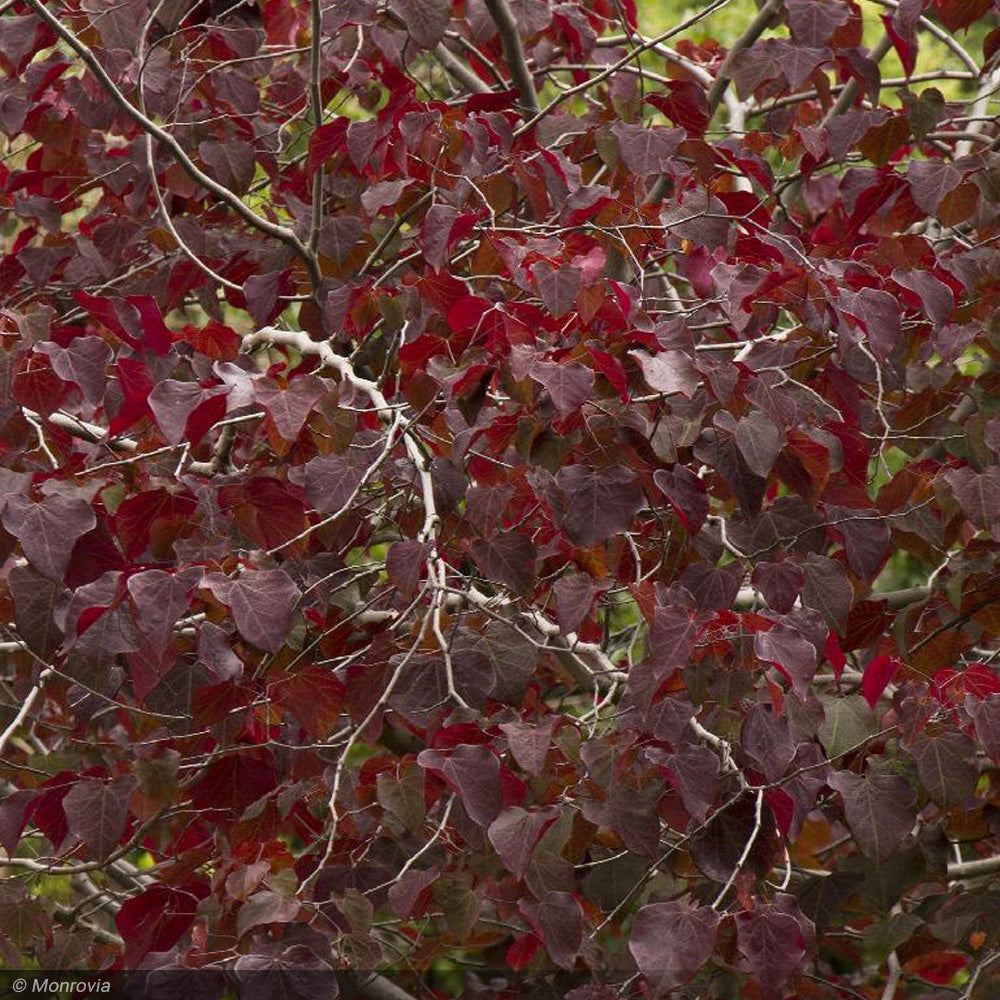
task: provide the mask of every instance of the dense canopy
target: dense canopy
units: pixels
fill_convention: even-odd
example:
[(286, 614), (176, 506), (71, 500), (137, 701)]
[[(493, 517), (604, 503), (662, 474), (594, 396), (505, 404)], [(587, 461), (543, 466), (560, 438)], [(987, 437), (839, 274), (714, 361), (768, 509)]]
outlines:
[(981, 1000), (1000, 988), (1000, 228), (1000, 6), (990, 0), (721, 0), (690, 6), (611, 0), (4, 0), (0, 5), (0, 525), (0, 964), (11, 970), (200, 971), (177, 996), (432, 998), (813, 998)]

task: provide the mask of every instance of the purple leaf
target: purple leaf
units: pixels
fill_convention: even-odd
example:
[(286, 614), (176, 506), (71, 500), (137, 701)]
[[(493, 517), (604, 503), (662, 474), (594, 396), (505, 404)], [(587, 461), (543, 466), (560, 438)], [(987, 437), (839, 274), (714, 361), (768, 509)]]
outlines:
[(552, 742), (552, 738), (556, 723), (555, 717), (550, 717), (537, 723), (519, 722), (501, 723), (500, 728), (507, 738), (509, 751), (519, 766), (529, 775), (536, 776), (540, 774), (545, 764)]
[(886, 362), (901, 336), (901, 312), (899, 304), (895, 298), (888, 293), (878, 289), (864, 288), (856, 293), (842, 293), (840, 299), (841, 309), (860, 323), (866, 332), (872, 352), (879, 362)]
[(278, 432), (285, 441), (294, 442), (317, 402), (328, 392), (326, 384), (319, 376), (308, 374), (291, 381), (287, 387), (282, 388), (274, 380), (267, 378), (255, 380), (253, 386), (254, 397), (268, 412)]
[(176, 445), (185, 439), (188, 419), (200, 405), (213, 396), (219, 394), (222, 390), (204, 390), (198, 382), (184, 382), (171, 379), (167, 379), (158, 383), (149, 394), (148, 399), (149, 406), (168, 444)]
[(646, 905), (636, 914), (629, 937), (629, 948), (640, 970), (647, 978), (657, 996), (682, 985), (694, 977), (714, 952), (720, 916), (710, 906), (695, 906), (686, 898)]
[(963, 512), (973, 526), (982, 530), (991, 531), (1000, 518), (1000, 468), (991, 465), (983, 474), (978, 474), (968, 467), (950, 469), (944, 473), (944, 478), (950, 487)]
[(586, 402), (592, 398), (594, 387), (594, 372), (579, 363), (554, 363), (537, 361), (530, 368), (530, 376), (544, 386), (561, 417), (565, 417), (575, 412)]
[(234, 580), (220, 574), (209, 574), (204, 582), (218, 600), (229, 606), (240, 634), (255, 646), (267, 652), (276, 653), (284, 645), (301, 592), (286, 572), (279, 569), (245, 571)]
[(199, 145), (199, 155), (208, 169), (208, 173), (217, 181), (237, 194), (245, 194), (254, 180), (256, 161), (254, 147), (249, 143), (230, 135), (224, 141), (206, 140)]
[(419, 590), (422, 578), (426, 571), (426, 561), (430, 551), (426, 544), (415, 540), (408, 540), (394, 543), (386, 555), (386, 572), (393, 585), (397, 587), (404, 598), (412, 598)]
[(683, 745), (674, 754), (667, 754), (657, 748), (652, 748), (648, 753), (650, 760), (666, 769), (669, 782), (680, 794), (685, 808), (697, 823), (703, 823), (716, 799), (721, 765), (718, 755), (706, 747), (691, 745)]
[(803, 605), (820, 612), (830, 627), (843, 633), (846, 628), (847, 618), (854, 602), (854, 591), (842, 564), (827, 557), (809, 553), (803, 566), (806, 582), (801, 594)]
[(137, 783), (133, 777), (122, 777), (109, 782), (92, 778), (87, 778), (75, 783), (63, 800), (63, 807), (70, 832), (79, 838), (97, 860), (104, 861), (113, 853), (124, 833), (126, 825), (128, 800)]
[(389, 0), (388, 6), (401, 20), (413, 41), (420, 49), (432, 49), (441, 41), (451, 18), (452, 6), (451, 0)]
[(973, 718), (976, 735), (987, 754), (995, 762), (1000, 763), (1000, 694), (992, 693), (981, 701), (976, 701), (972, 695), (968, 695), (966, 699), (966, 709)]
[(693, 596), (700, 611), (728, 610), (733, 607), (744, 576), (744, 567), (738, 563), (733, 563), (720, 567), (704, 562), (698, 562), (687, 567), (677, 582)]
[(789, 26), (794, 43), (800, 46), (819, 47), (827, 44), (837, 28), (845, 24), (850, 19), (850, 10), (846, 4), (835, 0), (786, 0), (786, 8)]
[(81, 499), (55, 494), (35, 503), (20, 495), (8, 496), (2, 517), (3, 527), (20, 542), (23, 553), (30, 563), (43, 575), (54, 581), (62, 580), (70, 561), (75, 542), (94, 528), (97, 522), (94, 511), (90, 504)]
[(832, 773), (827, 779), (829, 786), (842, 794), (847, 823), (856, 842), (863, 853), (875, 861), (883, 861), (890, 857), (905, 837), (912, 831), (916, 818), (916, 795), (908, 780), (898, 775), (868, 771), (861, 776), (845, 770)]
[(663, 172), (669, 165), (676, 153), (680, 144), (686, 137), (685, 129), (656, 126), (645, 128), (639, 125), (616, 123), (611, 130), (618, 142), (622, 160), (630, 171), (645, 177)]
[(251, 895), (248, 900), (241, 905), (237, 913), (236, 926), (237, 938), (240, 938), (250, 930), (263, 924), (288, 923), (294, 920), (300, 909), (300, 904), (296, 899), (286, 897), (272, 890), (261, 890)]
[(887, 521), (879, 511), (869, 508), (854, 509), (830, 505), (827, 509), (827, 523), (838, 531), (844, 539), (844, 545), (849, 566), (861, 579), (870, 580), (877, 575), (889, 553), (890, 530)]
[(284, 272), (272, 271), (267, 273), (250, 275), (244, 282), (243, 287), (247, 308), (258, 327), (262, 327), (273, 321), (285, 305), (278, 300)]
[(100, 405), (108, 384), (107, 369), (112, 353), (106, 342), (96, 335), (74, 338), (66, 348), (52, 342), (39, 343), (37, 348), (49, 355), (53, 371), (62, 379), (78, 386), (86, 402), (93, 406)]
[(305, 487), (310, 504), (318, 511), (325, 514), (335, 513), (343, 508), (360, 485), (365, 471), (358, 468), (347, 458), (339, 455), (329, 455), (312, 458), (305, 466)]
[(537, 552), (535, 545), (527, 536), (516, 532), (498, 533), (487, 539), (479, 538), (472, 541), (470, 552), (477, 565), (487, 578), (504, 583), (514, 594), (527, 595), (533, 590), (535, 579), (535, 560)]
[(593, 472), (580, 464), (560, 468), (556, 476), (556, 483), (570, 499), (569, 510), (563, 515), (563, 528), (575, 544), (588, 547), (603, 542), (615, 534), (628, 530), (636, 513), (643, 506), (644, 496), (640, 481), (632, 470), (618, 466), (599, 472)]
[(932, 215), (936, 212), (942, 200), (962, 182), (963, 174), (952, 164), (940, 159), (911, 160), (906, 171), (913, 199), (920, 208)]
[(485, 534), (491, 533), (501, 521), (509, 503), (514, 495), (514, 489), (509, 485), (498, 485), (496, 486), (474, 486), (468, 490), (466, 498), (466, 516), (477, 529)]
[[(347, 128), (346, 139), (348, 152), (352, 163), (358, 171), (362, 171), (372, 157), (379, 135), (380, 123), (375, 118), (361, 121), (352, 121)], [(437, 208), (447, 206), (432, 206), (431, 212)]]
[(590, 613), (594, 598), (598, 591), (591, 576), (586, 573), (573, 573), (561, 576), (552, 588), (556, 599), (556, 617), (563, 635), (567, 635), (576, 632)]
[(906, 271), (897, 268), (891, 273), (892, 280), (918, 296), (928, 316), (937, 327), (943, 326), (949, 322), (955, 309), (955, 299), (954, 294), (949, 286), (929, 272), (920, 270)]
[(559, 810), (552, 806), (530, 812), (520, 807), (511, 807), (504, 810), (489, 826), (488, 837), (504, 865), (508, 870), (519, 878), (524, 878), (535, 846), (544, 831), (559, 815)]
[(583, 911), (576, 899), (569, 892), (551, 891), (539, 903), (521, 901), (518, 908), (533, 926), (541, 938), (550, 957), (561, 968), (570, 969), (574, 967), (583, 939)]
[(917, 774), (921, 784), (931, 798), (945, 811), (961, 805), (974, 794), (978, 776), (976, 765), (976, 745), (970, 738), (952, 726), (937, 732), (926, 730), (918, 735), (909, 749), (916, 763)]
[(62, 641), (63, 633), (56, 623), (55, 616), (57, 608), (67, 591), (60, 583), (47, 579), (28, 566), (15, 566), (10, 569), (7, 581), (14, 604), (14, 620), (21, 638), (33, 652), (44, 659), (50, 657), (58, 648)]
[(765, 996), (779, 997), (786, 983), (803, 970), (807, 949), (811, 947), (814, 932), (812, 924), (801, 912), (794, 897), (779, 892), (771, 904), (757, 903), (753, 909), (739, 913), (736, 918), (738, 947)]
[(755, 566), (752, 576), (753, 586), (760, 590), (769, 607), (780, 614), (786, 614), (791, 611), (805, 583), (805, 575), (799, 566), (789, 560), (779, 562), (760, 562)]
[(656, 606), (649, 634), (647, 659), (655, 669), (659, 684), (674, 670), (687, 662), (704, 625), (709, 616), (678, 606)]
[(348, 259), (364, 241), (365, 228), (360, 218), (354, 215), (337, 215), (328, 219), (323, 225), (318, 243), (319, 252), (339, 264)]
[(489, 827), (499, 814), (502, 807), (499, 761), (495, 754), (483, 745), (462, 744), (453, 748), (449, 754), (436, 750), (424, 750), (418, 755), (417, 762), (419, 766), (440, 771), (448, 783), (457, 793), (470, 818), (481, 827)]
[(421, 224), (421, 232), (420, 245), (426, 259), (433, 268), (440, 269), (446, 264), (452, 229), (460, 214), (456, 208), (445, 204), (435, 204), (428, 209)]
[(187, 611), (192, 591), (201, 583), (202, 571), (196, 568), (189, 568), (179, 573), (171, 574), (158, 569), (143, 571), (128, 578), (127, 587), (136, 609), (136, 622), (140, 631), (156, 653), (162, 653), (171, 646), (174, 623)]
[(770, 707), (763, 705), (754, 705), (745, 716), (741, 730), (741, 746), (760, 767), (768, 782), (775, 782), (782, 778), (795, 757), (796, 747), (790, 733), (787, 719), (777, 717)]
[(689, 538), (697, 535), (704, 523), (709, 511), (709, 502), (705, 485), (699, 477), (689, 469), (678, 463), (670, 470), (656, 470), (653, 476), (655, 484), (665, 495), (687, 531)]
[(539, 294), (545, 307), (553, 317), (560, 318), (575, 307), (581, 285), (582, 271), (577, 266), (565, 264), (556, 268), (544, 260), (533, 265), (531, 272), (537, 286)]
[(748, 467), (756, 474), (764, 478), (768, 476), (781, 448), (782, 443), (778, 428), (764, 412), (756, 410), (738, 422), (735, 433), (736, 444)]
[(655, 391), (667, 395), (678, 393), (690, 398), (701, 384), (701, 377), (688, 356), (680, 351), (663, 351), (653, 356), (641, 351), (632, 351), (633, 356), (639, 361), (647, 384)]
[(796, 628), (782, 623), (777, 623), (768, 632), (758, 632), (754, 637), (754, 653), (758, 658), (776, 664), (791, 681), (794, 692), (800, 698), (805, 698), (817, 666), (817, 649)]
[[(719, 810), (711, 816), (707, 824), (695, 831), (690, 842), (692, 859), (703, 874), (722, 885), (728, 881), (744, 852), (753, 832), (755, 824), (755, 809), (752, 801), (744, 800), (724, 810)], [(774, 819), (766, 802), (763, 807), (761, 826), (741, 870), (760, 877), (769, 870), (774, 859)]]

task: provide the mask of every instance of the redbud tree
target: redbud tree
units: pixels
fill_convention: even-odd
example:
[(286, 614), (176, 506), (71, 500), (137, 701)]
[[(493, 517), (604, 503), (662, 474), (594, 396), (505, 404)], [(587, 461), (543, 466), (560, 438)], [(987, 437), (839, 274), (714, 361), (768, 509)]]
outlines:
[(296, 997), (806, 998), (982, 998), (995, 994), (1000, 961), (1000, 128), (1000, 17), (992, 0), (721, 0), (688, 6), (612, 0), (7, 0), (0, 4), (0, 456), (0, 957), (6, 968), (190, 975), (178, 996), (261, 996), (265, 980)]

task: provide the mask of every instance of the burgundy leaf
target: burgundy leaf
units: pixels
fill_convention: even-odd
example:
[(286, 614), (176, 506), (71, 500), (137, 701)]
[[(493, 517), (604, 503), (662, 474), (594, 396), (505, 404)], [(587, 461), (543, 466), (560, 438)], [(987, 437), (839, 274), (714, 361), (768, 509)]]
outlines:
[(685, 897), (677, 900), (646, 905), (636, 914), (629, 938), (629, 948), (640, 970), (649, 980), (658, 994), (681, 986), (695, 976), (714, 952), (720, 916), (710, 906), (696, 906)]
[(13, 566), (9, 572), (7, 581), (14, 604), (14, 619), (20, 636), (32, 651), (44, 659), (48, 659), (61, 644), (63, 633), (56, 623), (56, 611), (66, 591), (60, 583), (45, 578), (29, 566)]
[(877, 575), (889, 553), (890, 529), (884, 517), (876, 510), (869, 508), (853, 509), (830, 505), (827, 509), (828, 523), (842, 535), (849, 566), (861, 578), (870, 580)]
[(208, 886), (203, 882), (190, 881), (176, 886), (155, 884), (127, 900), (115, 916), (115, 925), (126, 942), (124, 952), (124, 968), (137, 969), (141, 961), (149, 952), (168, 952), (194, 924), (198, 903), (208, 895)]
[(170, 574), (161, 570), (152, 569), (130, 576), (127, 582), (127, 588), (136, 608), (136, 622), (143, 635), (156, 652), (164, 652), (171, 644), (174, 625), (188, 608), (191, 594), (201, 581), (201, 571), (197, 569), (188, 569), (176, 574)]
[(642, 487), (635, 473), (623, 467), (614, 467), (601, 472), (592, 472), (580, 464), (561, 468), (556, 476), (557, 485), (572, 499), (571, 506), (563, 518), (563, 529), (576, 544), (584, 546), (599, 544), (613, 535), (630, 529), (634, 517), (644, 502)]
[(804, 46), (825, 46), (837, 28), (846, 23), (850, 16), (850, 10), (847, 4), (836, 0), (786, 0), (786, 8), (789, 26), (795, 43)]
[(255, 149), (250, 143), (230, 137), (225, 141), (206, 140), (199, 145), (199, 154), (212, 177), (237, 194), (244, 194), (253, 182), (255, 170)]
[(551, 717), (536, 724), (520, 722), (502, 723), (500, 727), (507, 738), (510, 751), (516, 762), (524, 771), (533, 776), (537, 776), (542, 771), (549, 751), (556, 722), (555, 718)]
[(758, 658), (773, 663), (780, 668), (792, 682), (793, 689), (800, 698), (805, 698), (817, 666), (817, 649), (797, 628), (779, 622), (766, 632), (758, 632), (754, 637), (754, 653)]
[(57, 581), (62, 579), (70, 562), (74, 543), (94, 528), (97, 522), (93, 508), (85, 500), (54, 494), (37, 503), (17, 495), (8, 497), (2, 516), (3, 527), (21, 543), (22, 551), (33, 567), (50, 580)]
[(432, 49), (441, 41), (451, 17), (452, 7), (450, 0), (390, 0), (389, 6), (400, 18), (413, 41), (422, 49)]
[(839, 562), (810, 552), (803, 566), (806, 582), (801, 594), (803, 605), (820, 612), (831, 628), (843, 632), (846, 627), (847, 617), (854, 602), (854, 591), (843, 567)]
[(583, 941), (583, 911), (576, 899), (569, 893), (558, 891), (550, 891), (538, 902), (522, 902), (519, 908), (539, 934), (549, 955), (558, 966), (565, 969), (573, 969)]
[(775, 782), (782, 778), (795, 757), (796, 747), (790, 733), (788, 721), (775, 715), (769, 707), (757, 704), (745, 715), (741, 731), (741, 745), (759, 766), (768, 782)]
[(501, 582), (516, 594), (527, 595), (532, 591), (535, 579), (535, 569), (536, 547), (527, 536), (516, 532), (509, 532), (494, 535), (489, 539), (475, 539), (469, 549), (477, 565), (488, 578)]
[(90, 854), (98, 860), (105, 861), (117, 847), (126, 827), (128, 799), (136, 785), (135, 778), (127, 777), (108, 782), (98, 779), (88, 778), (76, 783), (63, 800), (63, 807), (66, 814), (69, 830), (83, 841)]
[(920, 782), (934, 801), (944, 809), (948, 810), (963, 803), (973, 795), (978, 776), (975, 764), (976, 745), (970, 738), (954, 728), (948, 728), (938, 732), (926, 731), (920, 734), (909, 748), (915, 761)]
[(697, 822), (703, 823), (716, 800), (721, 763), (717, 755), (706, 747), (688, 745), (680, 747), (674, 754), (665, 754), (655, 748), (649, 752), (650, 759), (667, 769), (667, 778), (681, 796), (685, 808)]
[(684, 129), (655, 126), (647, 128), (637, 125), (618, 123), (612, 127), (612, 131), (618, 142), (622, 160), (630, 171), (645, 177), (665, 171), (685, 136)]
[(455, 747), (449, 755), (437, 750), (424, 750), (418, 756), (418, 765), (440, 771), (457, 793), (470, 818), (482, 827), (489, 827), (499, 814), (502, 806), (499, 779), (500, 771), (498, 758), (485, 746), (463, 744)]
[(693, 472), (682, 465), (677, 464), (670, 470), (655, 470), (653, 479), (657, 486), (665, 495), (674, 509), (690, 537), (697, 535), (707, 517), (709, 505), (705, 484)]
[(589, 616), (594, 599), (598, 591), (591, 576), (585, 573), (573, 573), (561, 576), (552, 588), (556, 599), (556, 616), (562, 633), (566, 635), (576, 632), (585, 619)]
[(797, 564), (787, 560), (782, 562), (760, 562), (753, 568), (752, 583), (761, 593), (771, 609), (781, 614), (786, 614), (791, 610), (805, 583), (805, 575)]
[(559, 267), (554, 267), (543, 260), (533, 266), (532, 271), (542, 302), (554, 318), (561, 317), (574, 308), (580, 290), (582, 273), (579, 267), (566, 264)]
[(281, 387), (271, 379), (255, 380), (253, 387), (254, 397), (268, 412), (278, 432), (285, 441), (292, 442), (296, 439), (314, 406), (329, 391), (323, 380), (313, 375), (305, 375), (290, 382), (287, 387)]
[(807, 949), (812, 945), (812, 922), (803, 916), (794, 897), (779, 893), (772, 904), (756, 904), (753, 909), (737, 914), (737, 942), (740, 952), (744, 955), (752, 975), (767, 996), (780, 996), (783, 987), (803, 970)]
[(862, 775), (844, 771), (836, 771), (828, 777), (827, 783), (842, 795), (848, 825), (860, 849), (875, 861), (885, 861), (912, 830), (916, 820), (915, 793), (909, 782), (899, 775), (868, 771)]
[(361, 484), (364, 470), (356, 467), (345, 457), (337, 455), (329, 455), (312, 458), (305, 466), (305, 486), (309, 500), (315, 509), (325, 514), (334, 513), (342, 509)]
[(559, 364), (539, 361), (532, 365), (530, 372), (532, 377), (546, 388), (561, 417), (565, 417), (579, 409), (581, 405), (592, 398), (594, 386), (594, 373), (589, 369), (577, 363)]
[(968, 467), (947, 470), (943, 476), (967, 518), (977, 529), (991, 530), (1000, 518), (1000, 468), (992, 466), (982, 474), (978, 474)]
[(73, 339), (67, 348), (52, 342), (39, 343), (38, 348), (48, 354), (53, 370), (62, 379), (76, 384), (80, 389), (86, 402), (93, 406), (99, 405), (103, 399), (107, 384), (107, 368), (112, 356), (111, 350), (100, 337), (87, 336)]
[(386, 571), (389, 578), (400, 591), (404, 598), (411, 598), (418, 592), (422, 579), (426, 572), (426, 561), (429, 554), (428, 546), (424, 543), (412, 540), (393, 543), (386, 556)]
[(701, 377), (686, 354), (679, 351), (664, 351), (652, 356), (637, 350), (634, 354), (639, 361), (646, 381), (650, 388), (667, 395), (678, 393), (688, 397), (692, 396), (701, 383)]
[(929, 214), (936, 213), (942, 200), (962, 182), (962, 174), (955, 166), (943, 160), (935, 159), (911, 161), (908, 166), (907, 177), (913, 198), (919, 207)]
[(736, 444), (748, 467), (757, 475), (766, 478), (769, 474), (781, 447), (781, 439), (777, 428), (768, 416), (761, 411), (755, 411), (738, 422), (735, 434)]
[(221, 602), (229, 606), (238, 630), (249, 641), (266, 652), (276, 653), (285, 643), (301, 593), (298, 587), (282, 569), (245, 571), (234, 580), (219, 574), (209, 574), (203, 582)]
[(856, 293), (843, 293), (840, 300), (843, 310), (857, 320), (866, 332), (872, 352), (878, 361), (885, 362), (898, 342), (901, 335), (900, 309), (896, 300), (886, 292), (877, 289), (865, 288)]
[(530, 812), (519, 807), (511, 807), (504, 810), (489, 826), (488, 837), (506, 868), (520, 878), (526, 873), (533, 849), (542, 833), (559, 815), (558, 809), (550, 807)]

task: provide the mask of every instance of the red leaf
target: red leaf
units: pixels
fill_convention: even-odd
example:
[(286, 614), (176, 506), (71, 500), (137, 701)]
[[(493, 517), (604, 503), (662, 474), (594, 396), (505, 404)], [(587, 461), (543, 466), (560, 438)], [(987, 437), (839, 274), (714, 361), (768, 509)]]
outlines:
[(190, 881), (175, 887), (155, 884), (139, 894), (125, 901), (115, 916), (115, 925), (125, 941), (123, 967), (134, 970), (149, 952), (167, 952), (180, 940), (193, 924), (199, 902), (210, 894), (208, 886), (203, 881)]
[(895, 657), (884, 655), (875, 657), (865, 668), (861, 687), (862, 693), (872, 708), (876, 705), (886, 687), (889, 683), (900, 665), (900, 661)]

